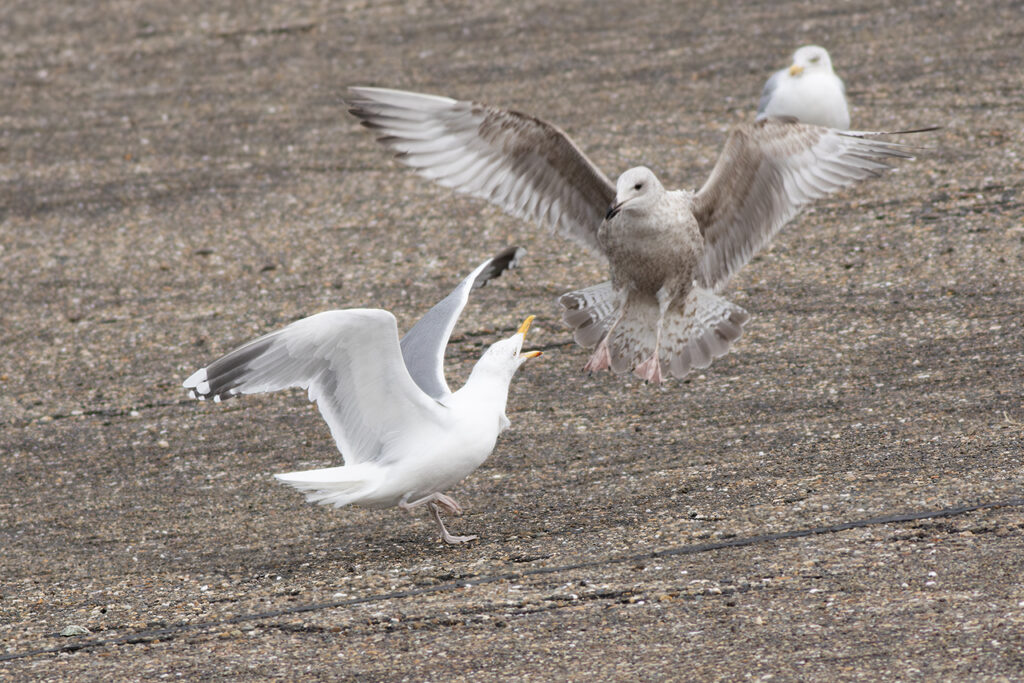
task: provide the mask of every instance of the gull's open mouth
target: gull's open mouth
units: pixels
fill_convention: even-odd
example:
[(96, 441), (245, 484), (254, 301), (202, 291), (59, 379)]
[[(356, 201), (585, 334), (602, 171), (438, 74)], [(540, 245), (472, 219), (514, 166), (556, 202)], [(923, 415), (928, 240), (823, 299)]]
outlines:
[[(516, 333), (523, 336), (520, 342), (520, 347), (516, 354), (518, 354), (522, 347), (522, 343), (525, 339), (525, 334), (529, 329), (535, 317), (534, 315), (529, 315), (524, 321)], [(534, 350), (536, 351), (531, 351), (521, 354), (521, 357), (526, 358), (534, 358), (543, 354), (540, 350)]]

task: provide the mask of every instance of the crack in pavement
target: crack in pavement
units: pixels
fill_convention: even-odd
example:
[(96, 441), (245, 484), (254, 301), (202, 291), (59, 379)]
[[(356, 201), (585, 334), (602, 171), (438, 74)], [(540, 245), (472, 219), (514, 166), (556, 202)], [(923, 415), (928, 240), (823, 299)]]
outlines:
[(734, 538), (715, 542), (692, 544), (639, 553), (609, 557), (571, 564), (533, 568), (498, 574), (470, 577), (435, 585), (326, 602), (314, 603), (287, 608), (246, 614), (222, 619), (197, 623), (182, 623), (168, 627), (137, 632), (117, 637), (97, 639), (50, 648), (0, 654), (0, 662), (52, 654), (67, 653), (113, 645), (145, 643), (236, 624), (355, 605), (376, 603), (428, 594), (440, 593), (505, 581), (598, 567), (745, 547), (759, 544), (840, 532), (853, 529), (926, 520), (955, 517), (979, 511), (1010, 507), (1024, 507), (1024, 497), (1004, 500), (908, 513), (897, 513), (830, 525)]

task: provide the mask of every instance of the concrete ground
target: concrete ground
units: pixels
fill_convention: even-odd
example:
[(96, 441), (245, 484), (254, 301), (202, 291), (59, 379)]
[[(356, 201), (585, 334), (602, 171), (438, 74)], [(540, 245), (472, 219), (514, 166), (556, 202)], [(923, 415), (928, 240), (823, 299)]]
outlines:
[[(633, 680), (638, 679), (1024, 679), (1024, 467), (1024, 336), (1024, 71), (1020, 69), (1024, 6), (1010, 1), (691, 3), (315, 2), (46, 3), (12, 0), (0, 12), (0, 656), (1, 679)], [(708, 174), (729, 127), (752, 117), (763, 80), (801, 43), (826, 45), (848, 88), (855, 128), (892, 129), (938, 124), (942, 131), (913, 138), (919, 158), (805, 210), (733, 281), (726, 294), (754, 315), (732, 353), (689, 379), (652, 387), (629, 378), (581, 373), (586, 356), (559, 323), (558, 294), (603, 279), (602, 265), (569, 242), (420, 179), (392, 161), (344, 109), (347, 84), (394, 86), (476, 99), (534, 113), (562, 126), (611, 175), (644, 162), (673, 187), (697, 187)], [(507, 410), (513, 424), (485, 465), (452, 491), (467, 510), (448, 527), (481, 539), (465, 547), (445, 547), (425, 514), (313, 506), (272, 479), (272, 473), (341, 463), (327, 428), (299, 391), (215, 404), (190, 401), (179, 385), (188, 374), (245, 340), (326, 308), (377, 306), (393, 310), (404, 330), (480, 260), (509, 243), (528, 248), (522, 268), (473, 295), (449, 349), (449, 377), (458, 385), (484, 347), (535, 313), (529, 343), (548, 350), (516, 377)], [(90, 632), (61, 637), (70, 625)]]

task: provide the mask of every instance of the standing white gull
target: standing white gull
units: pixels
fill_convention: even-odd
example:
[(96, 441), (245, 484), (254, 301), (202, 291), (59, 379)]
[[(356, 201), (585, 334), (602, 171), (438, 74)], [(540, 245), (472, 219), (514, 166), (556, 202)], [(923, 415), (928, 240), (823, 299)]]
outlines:
[(800, 47), (794, 52), (791, 65), (774, 73), (767, 81), (763, 89), (758, 108), (757, 121), (772, 116), (791, 116), (802, 122), (842, 130), (850, 129), (850, 119), (843, 81), (835, 74), (828, 52), (822, 47), (814, 45)]
[(739, 337), (748, 314), (716, 294), (806, 203), (890, 168), (885, 159), (911, 157), (901, 145), (874, 139), (884, 133), (844, 132), (773, 117), (734, 127), (708, 180), (699, 191), (667, 191), (651, 171), (643, 167), (629, 169), (613, 184), (560, 129), (540, 119), (522, 113), (445, 97), (377, 88), (354, 87), (347, 99), (351, 112), (405, 163), (422, 175), (457, 191), (486, 199), (515, 216), (531, 220), (578, 241), (608, 261), (612, 281), (561, 296), (565, 321), (575, 329), (574, 340), (586, 347), (597, 346), (585, 369), (594, 371), (610, 367), (616, 373), (632, 369), (643, 379), (659, 383), (666, 370), (681, 378), (693, 367), (706, 367)]
[(275, 475), (277, 479), (306, 492), (308, 501), (339, 506), (354, 504), (370, 507), (398, 506), (409, 511), (426, 504), (447, 543), (463, 543), (477, 536), (452, 536), (439, 516), (441, 507), (456, 515), (463, 511), (456, 501), (442, 492), (471, 474), (493, 452), (498, 434), (510, 425), (504, 413), (509, 385), (517, 369), (528, 359), (541, 355), (541, 351), (522, 352), (523, 339), (534, 317), (528, 317), (514, 335), (492, 345), (479, 359), (463, 387), (452, 394), (443, 376), (443, 353), (449, 337), (474, 285), (479, 286), (513, 265), (523, 250), (511, 249), (481, 264), (447, 297), (430, 310), (399, 343), (396, 320), (390, 312), (378, 309), (333, 310), (310, 316), (246, 344), (193, 374), (183, 384), (195, 398), (219, 401), (236, 395), (302, 387), (317, 404), (345, 460), (344, 466)]

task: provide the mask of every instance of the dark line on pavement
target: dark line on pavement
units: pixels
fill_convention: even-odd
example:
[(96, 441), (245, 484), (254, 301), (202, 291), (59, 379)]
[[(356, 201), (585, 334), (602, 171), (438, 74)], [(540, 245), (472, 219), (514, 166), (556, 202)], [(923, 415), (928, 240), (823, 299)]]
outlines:
[(342, 600), (302, 605), (288, 608), (248, 614), (209, 622), (181, 624), (117, 637), (72, 643), (58, 647), (0, 654), (0, 662), (42, 655), (66, 653), (112, 645), (143, 643), (180, 634), (242, 623), (355, 605), (401, 599), (420, 595), (446, 592), (473, 586), (589, 568), (642, 561), (665, 557), (688, 555), (832, 533), (874, 526), (953, 517), (978, 511), (1009, 507), (1024, 507), (1024, 498), (1013, 498), (1008, 500), (917, 512), (886, 515), (832, 525), (735, 538), (722, 541), (688, 545), (551, 567), (542, 567), (486, 576), (466, 578), (430, 586)]

